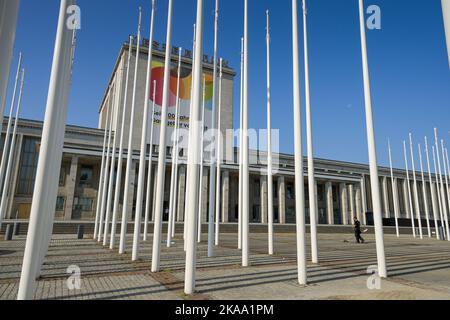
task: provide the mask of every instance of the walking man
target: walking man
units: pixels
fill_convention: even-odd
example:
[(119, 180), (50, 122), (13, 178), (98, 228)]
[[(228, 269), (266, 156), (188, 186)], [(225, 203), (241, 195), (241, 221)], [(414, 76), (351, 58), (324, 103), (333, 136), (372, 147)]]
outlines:
[(357, 217), (354, 217), (354, 229), (356, 241), (358, 243), (364, 243), (365, 241), (361, 236), (362, 233), (361, 228), (361, 224)]

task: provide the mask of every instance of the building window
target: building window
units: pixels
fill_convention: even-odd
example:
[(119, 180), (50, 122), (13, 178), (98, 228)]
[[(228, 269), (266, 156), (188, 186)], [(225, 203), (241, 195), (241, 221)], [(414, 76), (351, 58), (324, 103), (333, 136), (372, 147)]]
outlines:
[(19, 182), (18, 187), (17, 193), (21, 195), (32, 195), (34, 187), (36, 175), (38, 159), (39, 155), (39, 140), (34, 138), (24, 138), (23, 147), (23, 151), (20, 164)]
[(95, 201), (91, 198), (79, 197), (75, 197), (74, 200), (74, 206), (73, 208), (75, 211), (88, 212), (92, 211), (93, 207), (93, 201)]
[(65, 186), (66, 176), (66, 168), (64, 167), (62, 167), (60, 173), (59, 182), (59, 186), (61, 187)]
[(58, 196), (57, 198), (56, 205), (56, 211), (64, 211), (65, 207), (65, 198), (63, 197)]
[(83, 166), (80, 171), (80, 186), (85, 187), (90, 187), (92, 186), (93, 176), (93, 167)]
[(292, 183), (288, 183), (286, 189), (286, 193), (287, 199), (292, 200), (294, 199), (295, 195), (294, 189), (294, 185)]
[(324, 196), (325, 192), (325, 188), (323, 184), (318, 184), (317, 187), (317, 197), (319, 202), (321, 202), (325, 200)]
[(260, 198), (260, 190), (261, 192), (260, 188), (261, 188), (260, 182), (259, 180), (255, 180), (254, 183), (254, 197), (259, 198)]
[(278, 199), (278, 192), (279, 194), (278, 186), (278, 182), (274, 181), (273, 184), (273, 197), (274, 199)]

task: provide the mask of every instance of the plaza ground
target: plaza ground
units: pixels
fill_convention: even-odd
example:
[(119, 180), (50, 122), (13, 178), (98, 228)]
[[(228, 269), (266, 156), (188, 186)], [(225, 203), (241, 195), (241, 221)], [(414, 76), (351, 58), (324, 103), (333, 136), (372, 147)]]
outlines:
[[(130, 249), (132, 245), (132, 236), (127, 239), (128, 254), (121, 255), (104, 247), (91, 239), (78, 240), (72, 235), (54, 235), (44, 266), (41, 279), (37, 282), (35, 299), (147, 299), (188, 299), (204, 300), (281, 299), (314, 300), (319, 299), (346, 300), (366, 299), (381, 300), (412, 299), (450, 299), (450, 243), (433, 239), (414, 239), (408, 234), (398, 239), (393, 235), (385, 235), (385, 241), (389, 278), (382, 281), (381, 290), (369, 290), (367, 286), (368, 268), (376, 264), (376, 253), (373, 235), (366, 235), (367, 244), (355, 244), (352, 234), (319, 234), (319, 265), (308, 264), (309, 285), (305, 286), (298, 285), (296, 263), (296, 234), (275, 234), (276, 255), (267, 256), (267, 236), (263, 234), (250, 234), (251, 266), (247, 268), (240, 267), (241, 254), (237, 248), (237, 236), (233, 234), (221, 234), (221, 245), (216, 248), (216, 258), (207, 258), (206, 236), (198, 251), (197, 293), (193, 296), (183, 295), (185, 257), (183, 247), (182, 235), (177, 235), (172, 248), (168, 249), (164, 243), (161, 258), (161, 273), (150, 273), (152, 240), (141, 244), (141, 261), (131, 262)], [(25, 242), (25, 236), (20, 236), (11, 241), (0, 241), (0, 300), (16, 299)], [(67, 267), (77, 265), (81, 270), (81, 290), (69, 290), (67, 284)]]

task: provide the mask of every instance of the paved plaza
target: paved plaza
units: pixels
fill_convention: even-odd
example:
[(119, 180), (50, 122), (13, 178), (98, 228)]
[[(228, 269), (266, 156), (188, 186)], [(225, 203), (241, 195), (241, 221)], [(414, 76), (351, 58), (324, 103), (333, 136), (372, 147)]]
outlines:
[[(372, 235), (366, 235), (367, 244), (357, 245), (350, 234), (319, 234), (320, 265), (308, 264), (309, 286), (299, 286), (297, 282), (296, 261), (296, 242), (294, 234), (277, 234), (275, 238), (276, 254), (271, 257), (266, 254), (267, 240), (266, 234), (252, 234), (250, 238), (251, 252), (251, 267), (240, 268), (241, 258), (236, 235), (224, 233), (221, 237), (221, 246), (216, 249), (216, 258), (207, 259), (207, 247), (205, 241), (200, 245), (198, 255), (197, 292), (193, 297), (183, 295), (184, 281), (184, 256), (182, 236), (178, 235), (172, 248), (163, 247), (160, 273), (154, 274), (150, 273), (151, 241), (141, 244), (141, 261), (133, 263), (129, 254), (121, 255), (90, 239), (76, 240), (74, 236), (54, 236), (43, 269), (41, 278), (37, 283), (35, 299), (100, 299), (104, 300), (119, 299), (144, 299), (148, 300), (169, 299), (189, 300), (292, 299), (306, 300), (325, 299), (340, 300), (371, 299), (379, 300), (406, 299), (450, 299), (450, 243), (433, 239), (415, 239), (406, 235), (398, 239), (392, 235), (386, 235), (386, 254), (390, 278), (381, 282), (381, 289), (369, 290), (367, 284), (369, 267), (376, 264), (375, 242)], [(25, 237), (16, 237), (12, 242), (0, 241), (0, 299), (15, 299), (17, 294), (25, 241)], [(69, 290), (67, 282), (70, 275), (67, 271), (68, 266), (79, 266), (81, 273), (81, 286), (79, 290)], [(132, 240), (129, 236), (127, 247), (130, 252)]]

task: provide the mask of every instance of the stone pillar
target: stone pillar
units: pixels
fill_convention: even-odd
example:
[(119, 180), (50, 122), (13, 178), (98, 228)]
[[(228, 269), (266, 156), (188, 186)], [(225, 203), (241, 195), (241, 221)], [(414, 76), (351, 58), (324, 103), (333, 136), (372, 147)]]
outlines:
[(361, 214), (362, 216), (362, 220), (360, 220), (365, 226), (367, 223), (367, 219), (366, 215), (367, 211), (367, 201), (366, 192), (365, 177), (363, 174), (360, 185), (361, 189), (361, 198), (362, 210)]
[(354, 186), (355, 185), (351, 184), (349, 186), (348, 184), (349, 202), (350, 200), (349, 207), (350, 211), (349, 213), (348, 220), (347, 220), (349, 223), (353, 221), (353, 219), (356, 215), (355, 204), (355, 197)]
[(341, 183), (340, 186), (340, 200), (341, 204), (340, 208), (341, 210), (342, 224), (344, 225), (348, 225), (347, 214), (348, 216), (348, 200), (347, 187), (345, 183)]
[(228, 171), (223, 171), (222, 176), (222, 223), (228, 223), (229, 221), (229, 196), (230, 176), (230, 172)]
[(157, 181), (157, 165), (154, 166), (153, 181), (153, 189), (152, 202), (151, 200), (152, 206), (152, 211), (151, 217), (152, 215), (151, 221), (154, 222), (155, 216), (154, 212), (155, 212), (156, 197)]
[(394, 178), (393, 193), (394, 211), (394, 216), (395, 218), (395, 213), (399, 219), (400, 217), (400, 205), (399, 200), (398, 183), (398, 179), (396, 178)]
[(67, 195), (65, 203), (64, 220), (69, 222), (72, 218), (72, 214), (75, 191), (78, 169), (79, 157), (77, 156), (72, 156), (70, 168), (70, 172), (69, 177), (66, 182), (66, 185)]
[(327, 218), (329, 226), (334, 224), (334, 208), (333, 191), (332, 184), (331, 182), (327, 182), (325, 185), (326, 193), (327, 213)]
[(403, 191), (404, 203), (406, 218), (410, 218), (410, 206), (409, 195), (408, 186), (408, 182), (405, 178), (405, 180), (403, 180)]
[(383, 200), (383, 205), (384, 210), (385, 218), (390, 218), (390, 209), (388, 191), (388, 186), (387, 177), (382, 177), (382, 182)]
[(260, 189), (260, 194), (261, 206), (260, 204), (261, 210), (261, 223), (264, 224), (268, 223), (268, 181), (267, 176), (262, 175), (260, 181), (260, 185), (261, 191)]
[(314, 193), (315, 191), (316, 207), (316, 224), (319, 224), (319, 208), (318, 187), (318, 183), (316, 179), (315, 182), (315, 188)]
[(356, 208), (356, 217), (357, 217), (359, 221), (361, 221), (362, 211), (362, 203), (361, 198), (362, 200), (361, 193), (361, 188), (359, 184), (358, 183), (355, 187), (356, 191), (355, 190), (356, 196), (355, 194)]
[(18, 161), (14, 161), (12, 175), (11, 186), (8, 197), (6, 216), (9, 219), (14, 218), (16, 217), (15, 212), (12, 212), (12, 208), (14, 203), (14, 199), (17, 188), (17, 183), (20, 167), (20, 161), (19, 161), (22, 149), (23, 143), (23, 134), (18, 134), (14, 158)]
[(207, 222), (208, 208), (209, 192), (208, 194), (209, 188), (208, 189), (209, 179), (209, 169), (210, 168), (204, 167), (203, 172), (203, 178), (202, 176), (203, 181), (202, 184), (203, 188), (202, 192), (201, 215), (201, 219), (202, 223), (206, 223)]
[(185, 207), (186, 185), (186, 167), (184, 166), (179, 166), (179, 174), (178, 189), (177, 204), (178, 208), (177, 213), (177, 222), (182, 222), (184, 218)]
[(136, 169), (137, 161), (133, 159), (132, 164), (130, 171), (130, 186), (128, 196), (128, 203), (123, 205), (127, 205), (128, 218), (128, 222), (133, 222), (133, 208), (135, 191), (136, 175)]
[(235, 174), (234, 177), (230, 177), (230, 222), (237, 222), (237, 210), (236, 208), (238, 203), (239, 187), (239, 183), (237, 178)]
[(285, 177), (281, 176), (279, 177), (278, 178), (278, 190), (279, 210), (279, 218), (280, 224), (285, 224), (286, 222), (286, 192)]

